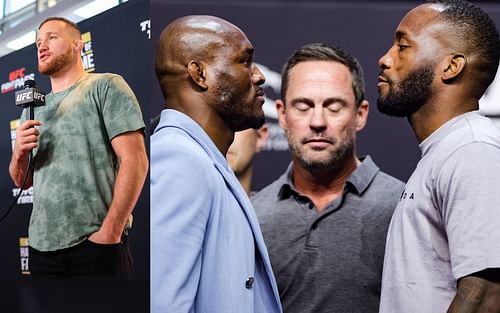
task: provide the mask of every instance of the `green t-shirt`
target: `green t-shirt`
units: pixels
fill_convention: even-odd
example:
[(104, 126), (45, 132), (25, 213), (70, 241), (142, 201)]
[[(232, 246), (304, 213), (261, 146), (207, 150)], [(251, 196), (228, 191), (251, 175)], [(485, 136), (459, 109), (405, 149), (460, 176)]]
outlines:
[(85, 74), (81, 79), (68, 89), (57, 93), (49, 93), (46, 97), (46, 106), (35, 107), (35, 118), (44, 124), (40, 126), (39, 146), (34, 152), (34, 198), (29, 230), (29, 245), (40, 251), (52, 251), (70, 247), (82, 242), (92, 233), (99, 229), (106, 215), (112, 199), (115, 180), (119, 164), (111, 145), (111, 140), (121, 133), (138, 130), (145, 127), (138, 101), (130, 88), (121, 76), (114, 74)]

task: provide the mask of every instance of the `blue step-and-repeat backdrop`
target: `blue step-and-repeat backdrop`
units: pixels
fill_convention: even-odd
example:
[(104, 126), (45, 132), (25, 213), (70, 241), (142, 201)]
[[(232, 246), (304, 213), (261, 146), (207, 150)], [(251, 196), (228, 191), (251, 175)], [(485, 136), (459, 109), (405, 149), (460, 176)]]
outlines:
[[(163, 28), (175, 18), (186, 15), (201, 14), (216, 15), (231, 22), (243, 30), (255, 48), (255, 61), (266, 76), (265, 90), (266, 94), (265, 112), (269, 123), (270, 136), (265, 150), (256, 156), (254, 167), (254, 180), (251, 189), (258, 190), (275, 180), (277, 176), (284, 172), (290, 161), (290, 155), (285, 137), (277, 122), (274, 101), (279, 97), (281, 68), (286, 60), (296, 49), (305, 44), (315, 42), (323, 42), (346, 49), (359, 60), (364, 70), (366, 85), (366, 96), (370, 104), (370, 112), (367, 126), (358, 134), (358, 156), (370, 155), (382, 170), (404, 181), (408, 179), (420, 156), (418, 145), (408, 122), (405, 118), (395, 118), (386, 116), (378, 112), (376, 107), (377, 91), (377, 77), (380, 71), (377, 62), (392, 44), (394, 33), (399, 22), (406, 12), (423, 1), (344, 1), (322, 0), (311, 1), (297, 0), (274, 1), (258, 0), (179, 1), (165, 0), (151, 0), (152, 44), (155, 45)], [(162, 107), (162, 99), (160, 90), (156, 81), (152, 85), (152, 100), (151, 115), (158, 115)], [(500, 3), (477, 3), (491, 15), (500, 26)], [(497, 90), (500, 97), (500, 81)], [(497, 113), (500, 118), (500, 108)]]

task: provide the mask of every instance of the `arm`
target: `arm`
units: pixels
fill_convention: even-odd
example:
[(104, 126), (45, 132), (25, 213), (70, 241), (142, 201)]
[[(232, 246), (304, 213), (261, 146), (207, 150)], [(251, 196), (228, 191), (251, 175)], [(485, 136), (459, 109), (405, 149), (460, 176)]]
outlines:
[[(39, 131), (33, 126), (38, 126), (42, 125), (40, 121), (36, 120), (28, 120), (21, 124), (16, 131), (16, 138), (12, 155), (9, 167), (9, 174), (17, 187), (22, 187), (23, 179), (26, 173), (28, 162), (28, 157), (31, 150), (38, 146), (38, 141)], [(33, 173), (30, 172), (25, 188), (30, 187), (32, 184)]]
[(469, 275), (460, 279), (458, 283), (457, 292), (447, 312), (448, 313), (477, 313), (500, 312), (500, 268), (496, 268), (494, 269), (489, 269)]
[(89, 238), (93, 242), (107, 244), (120, 242), (122, 233), (124, 229), (126, 222), (134, 207), (137, 201), (145, 180), (148, 169), (148, 161), (145, 149), (144, 140), (142, 130), (138, 130), (121, 134), (112, 139), (111, 144), (116, 154), (119, 161), (119, 168), (114, 187), (113, 198), (107, 214), (99, 230), (91, 235)]
[(498, 148), (489, 144), (477, 142), (459, 148), (458, 153), (453, 153), (441, 168), (442, 174), (438, 180), (442, 204), (441, 211), (448, 241), (448, 246), (453, 275), (457, 282), (457, 292), (448, 310), (449, 313), (461, 313), (500, 312), (500, 251), (497, 246), (500, 239), (500, 212), (497, 207), (500, 202), (500, 195), (497, 191), (500, 181), (500, 154)]

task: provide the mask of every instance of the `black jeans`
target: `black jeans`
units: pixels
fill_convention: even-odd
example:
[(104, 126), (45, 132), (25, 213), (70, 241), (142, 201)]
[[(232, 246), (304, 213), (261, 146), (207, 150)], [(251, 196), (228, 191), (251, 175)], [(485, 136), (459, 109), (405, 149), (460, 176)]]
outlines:
[(88, 239), (77, 245), (69, 248), (54, 251), (44, 252), (29, 247), (29, 268), (31, 276), (39, 278), (78, 278), (107, 277), (126, 278), (133, 272), (132, 260), (126, 235), (121, 243), (116, 244), (97, 244), (88, 240)]

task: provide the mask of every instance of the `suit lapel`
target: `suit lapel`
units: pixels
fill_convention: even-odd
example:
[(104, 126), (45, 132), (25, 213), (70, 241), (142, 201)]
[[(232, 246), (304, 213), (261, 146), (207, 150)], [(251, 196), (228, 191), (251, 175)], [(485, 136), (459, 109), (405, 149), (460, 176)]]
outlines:
[(214, 160), (214, 164), (223, 177), (229, 187), (230, 190), (240, 205), (244, 213), (251, 228), (258, 251), (261, 258), (269, 281), (273, 289), (274, 295), (277, 302), (280, 303), (279, 292), (278, 294), (277, 286), (272, 269), (267, 249), (265, 245), (259, 223), (253, 207), (247, 195), (233, 173), (228, 170)]
[[(225, 162), (225, 158), (216, 157), (212, 151), (213, 150), (220, 154), (213, 143), (205, 133), (203, 133), (214, 147), (211, 149), (205, 141), (197, 136), (196, 132), (190, 131), (190, 127), (186, 125), (163, 125), (160, 127), (172, 127), (177, 128), (183, 131), (196, 141), (207, 153), (213, 161), (216, 168), (222, 176), (227, 184), (227, 185), (242, 209), (251, 228), (256, 246), (263, 263), (269, 282), (273, 289), (274, 296), (278, 304), (280, 303), (280, 299), (276, 283), (272, 269), (267, 249), (265, 245), (261, 230), (253, 207), (243, 188), (232, 171), (228, 170), (227, 162)], [(222, 159), (225, 163), (221, 163)], [(187, 126), (186, 128), (182, 126)]]

